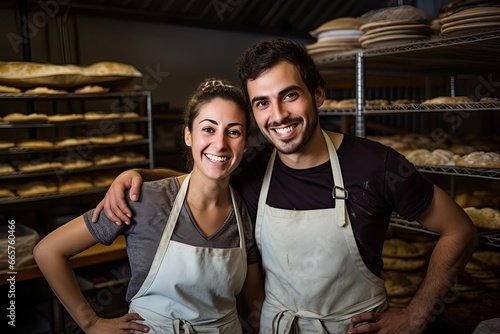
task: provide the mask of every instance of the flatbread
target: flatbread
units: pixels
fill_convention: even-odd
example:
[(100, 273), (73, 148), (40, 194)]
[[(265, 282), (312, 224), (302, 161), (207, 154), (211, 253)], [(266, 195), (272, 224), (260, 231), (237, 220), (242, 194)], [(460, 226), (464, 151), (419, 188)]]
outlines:
[(23, 162), (18, 164), (17, 167), (19, 171), (24, 172), (38, 172), (55, 170), (59, 170), (62, 166), (63, 165), (59, 162), (51, 162), (45, 161), (47, 162), (39, 161), (33, 161), (29, 162)]
[(32, 62), (0, 62), (0, 84), (24, 88), (30, 88), (38, 86), (66, 88), (80, 87), (86, 85), (116, 85), (128, 83), (134, 78), (143, 76), (137, 69), (130, 65), (116, 62), (100, 62), (86, 66), (79, 66), (70, 64), (62, 65), (48, 64)]
[(458, 166), (474, 168), (488, 168), (495, 169), (500, 168), (500, 154), (493, 152), (489, 152), (479, 151), (477, 152), (473, 152), (469, 154), (456, 159), (456, 165)]
[(8, 173), (15, 172), (15, 168), (9, 164), (4, 163), (0, 163), (0, 174), (4, 173)]
[(395, 238), (385, 239), (383, 247), (382, 256), (390, 257), (403, 258), (412, 258), (419, 257), (423, 256), (426, 252), (425, 248), (419, 246), (403, 240)]
[(52, 182), (40, 181), (35, 181), (22, 185), (16, 189), (16, 193), (21, 196), (29, 196), (54, 193), (58, 191), (58, 188), (56, 184)]
[(140, 140), (144, 139), (144, 135), (137, 133), (130, 133), (126, 132), (122, 134), (125, 141), (131, 141)]
[(16, 195), (12, 190), (4, 188), (0, 188), (0, 198), (4, 198), (11, 197), (17, 196)]
[(114, 180), (115, 180), (116, 176), (110, 175), (100, 175), (93, 178), (93, 182), (95, 187), (107, 187), (111, 185)]
[(122, 163), (124, 162), (124, 158), (118, 155), (98, 155), (93, 158), (93, 160), (95, 165), (97, 166), (115, 164)]
[(33, 149), (52, 149), (57, 147), (52, 142), (45, 140), (39, 140), (33, 139), (35, 140), (27, 140), (16, 143), (16, 147), (21, 147)]
[(123, 158), (125, 162), (137, 162), (146, 161), (146, 157), (144, 155), (133, 152), (123, 152), (118, 155)]
[(35, 88), (24, 91), (26, 92), (23, 93), (28, 94), (68, 94), (68, 92), (64, 90), (58, 90), (47, 87), (37, 87)]
[(73, 170), (80, 169), (89, 168), (93, 166), (93, 162), (91, 161), (80, 159), (82, 160), (77, 160), (65, 162), (62, 162), (62, 164), (61, 169), (66, 170)]
[(0, 141), (0, 150), (4, 149), (8, 149), (14, 147), (15, 145), (15, 143), (7, 141)]
[(453, 97), (447, 96), (439, 96), (441, 97), (437, 97), (423, 101), (422, 104), (439, 104), (458, 103), (462, 103), (473, 102), (473, 100), (466, 96), (457, 96)]
[(86, 145), (90, 144), (90, 142), (87, 138), (81, 137), (83, 138), (70, 138), (62, 139), (56, 142), (56, 145), (59, 147), (69, 147), (82, 145)]
[(10, 113), (3, 118), (3, 121), (8, 122), (41, 122), (46, 121), (48, 120), (48, 116), (46, 114), (38, 113), (25, 114), (21, 113)]
[(89, 112), (86, 112), (84, 115), (84, 119), (87, 120), (94, 120), (111, 119), (115, 119), (120, 118), (120, 114), (118, 113), (110, 112), (93, 111)]
[(117, 144), (123, 141), (124, 139), (123, 135), (119, 134), (108, 134), (108, 135), (89, 137), (88, 140), (93, 144)]
[(81, 114), (56, 114), (54, 115), (49, 115), (48, 117), (48, 121), (53, 122), (58, 122), (77, 121), (85, 119), (83, 118), (85, 117)]
[(84, 94), (101, 93), (105, 93), (109, 92), (110, 89), (109, 88), (96, 85), (89, 85), (82, 87), (75, 90), (74, 93), (79, 94)]
[(21, 90), (18, 88), (8, 86), (0, 85), (0, 93), (21, 93)]
[(92, 188), (94, 184), (90, 181), (83, 179), (72, 179), (74, 180), (69, 180), (61, 182), (59, 185), (59, 192), (78, 191)]

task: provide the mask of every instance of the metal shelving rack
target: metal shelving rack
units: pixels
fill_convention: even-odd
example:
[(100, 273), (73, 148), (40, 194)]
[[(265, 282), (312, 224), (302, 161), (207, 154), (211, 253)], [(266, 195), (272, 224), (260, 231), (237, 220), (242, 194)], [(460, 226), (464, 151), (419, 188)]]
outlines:
[[(78, 101), (83, 102), (93, 100), (108, 100), (122, 102), (130, 100), (128, 104), (141, 110), (139, 117), (131, 118), (112, 118), (103, 120), (115, 124), (145, 123), (146, 138), (139, 140), (122, 142), (117, 144), (88, 144), (86, 148), (95, 149), (117, 149), (140, 145), (147, 145), (148, 155), (146, 161), (104, 165), (72, 170), (55, 170), (40, 172), (13, 172), (0, 174), (0, 181), (22, 180), (50, 177), (60, 173), (69, 174), (82, 174), (100, 172), (113, 169), (150, 168), (154, 168), (153, 145), (153, 135), (151, 101), (151, 94), (148, 90), (138, 92), (119, 92), (100, 94), (76, 94), (72, 93), (55, 95), (49, 94), (32, 95), (19, 93), (0, 94), (0, 101), (20, 101), (32, 103), (39, 101), (46, 101), (54, 103), (62, 101)], [(13, 123), (0, 121), (0, 131), (20, 129), (37, 129), (67, 127), (81, 127), (101, 124), (102, 120), (93, 120), (85, 121), (79, 120), (64, 122), (23, 122)], [(29, 196), (20, 196), (0, 198), (0, 206), (22, 203), (86, 195), (105, 192), (107, 188), (92, 188), (94, 189)], [(32, 149), (14, 147), (0, 150), (0, 157), (5, 158), (22, 154), (64, 153), (67, 148), (39, 149)]]
[[(355, 135), (365, 137), (365, 116), (410, 113), (428, 113), (458, 111), (466, 111), (471, 112), (500, 110), (500, 102), (479, 102), (448, 104), (407, 104), (380, 106), (366, 106), (364, 97), (365, 85), (365, 77), (369, 74), (405, 72), (403, 73), (438, 73), (450, 75), (450, 89), (453, 97), (455, 90), (454, 72), (458, 69), (472, 73), (484, 71), (485, 69), (489, 72), (500, 71), (500, 30), (474, 32), (457, 36), (437, 36), (429, 40), (410, 42), (393, 46), (343, 52), (315, 59), (318, 68), (325, 74), (345, 73), (347, 71), (353, 71), (355, 76), (355, 83), (356, 101), (355, 108), (342, 109), (338, 108), (320, 109), (319, 113), (320, 117), (339, 116), (355, 116)], [(460, 176), (489, 179), (500, 182), (500, 169), (481, 169), (452, 166), (432, 165), (417, 165), (416, 168), (421, 172), (447, 175), (451, 177)], [(391, 225), (434, 235), (417, 222), (409, 222), (397, 216), (392, 216)], [(500, 231), (480, 232), (482, 243), (492, 246), (500, 247)], [(467, 69), (463, 68), (464, 63), (468, 64)]]

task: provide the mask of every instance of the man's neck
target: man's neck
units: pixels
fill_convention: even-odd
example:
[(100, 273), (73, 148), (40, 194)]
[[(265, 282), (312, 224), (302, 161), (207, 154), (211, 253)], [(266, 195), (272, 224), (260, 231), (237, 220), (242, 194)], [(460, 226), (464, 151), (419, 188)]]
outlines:
[[(317, 130), (308, 142), (299, 152), (291, 154), (285, 154), (278, 151), (278, 155), (281, 161), (288, 167), (296, 169), (304, 169), (317, 166), (329, 160), (329, 156), (326, 142), (321, 130)], [(325, 131), (333, 143), (335, 149), (338, 149), (343, 139), (343, 135), (339, 133)]]

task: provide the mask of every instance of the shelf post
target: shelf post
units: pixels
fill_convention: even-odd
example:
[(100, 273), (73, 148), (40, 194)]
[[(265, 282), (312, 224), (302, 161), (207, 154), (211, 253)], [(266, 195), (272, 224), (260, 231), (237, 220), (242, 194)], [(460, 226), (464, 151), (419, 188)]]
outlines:
[(363, 52), (358, 52), (356, 55), (356, 105), (355, 128), (355, 135), (361, 137), (365, 137), (364, 107), (365, 103), (364, 96), (364, 57)]

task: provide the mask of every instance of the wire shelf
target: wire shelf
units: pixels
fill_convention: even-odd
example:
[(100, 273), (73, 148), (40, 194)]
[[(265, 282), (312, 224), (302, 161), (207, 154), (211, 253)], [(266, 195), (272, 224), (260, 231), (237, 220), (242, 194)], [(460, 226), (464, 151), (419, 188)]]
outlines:
[[(393, 215), (391, 218), (390, 225), (410, 230), (426, 233), (434, 235), (437, 235), (437, 233), (428, 230), (416, 221), (411, 222), (407, 221), (396, 215)], [(485, 232), (479, 232), (480, 238), (480, 243), (491, 246), (500, 247), (500, 231), (489, 231)]]

